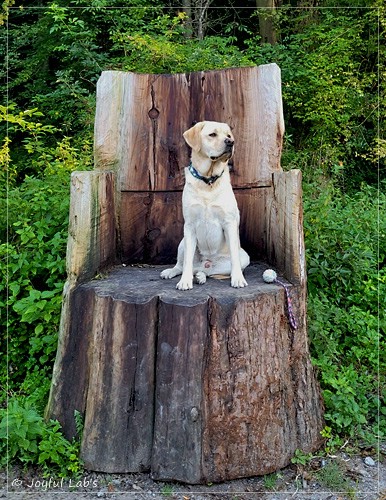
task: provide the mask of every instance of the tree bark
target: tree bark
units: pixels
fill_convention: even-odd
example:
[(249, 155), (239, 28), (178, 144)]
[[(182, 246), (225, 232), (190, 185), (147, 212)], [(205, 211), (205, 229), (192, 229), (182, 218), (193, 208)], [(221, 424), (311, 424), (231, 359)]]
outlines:
[(288, 465), (296, 449), (313, 453), (322, 443), (320, 431), (323, 427), (322, 407), (318, 385), (310, 362), (306, 329), (305, 285), (289, 286), (298, 327), (294, 332), (288, 323), (283, 288), (276, 284), (265, 284), (261, 278), (266, 265), (252, 265), (245, 270), (248, 288), (236, 290), (229, 287), (229, 280), (208, 280), (204, 286), (197, 285), (187, 295), (175, 290), (175, 280), (160, 280), (158, 266), (115, 268), (108, 278), (90, 281), (79, 286), (72, 296), (71, 341), (68, 345), (58, 400), (62, 403), (52, 417), (60, 419), (67, 438), (74, 434), (74, 409), (86, 415), (81, 448), (86, 469), (110, 472), (132, 472), (150, 470), (154, 479), (199, 483), (218, 481), (270, 473)]
[(275, 0), (256, 0), (256, 4), (258, 9), (259, 27), (259, 31), (261, 38), (262, 43), (276, 44), (278, 36), (274, 21), (274, 17), (276, 8)]
[(199, 40), (203, 40), (206, 30), (208, 10), (212, 0), (196, 0), (195, 4), (194, 15), (195, 22), (196, 28), (196, 35)]
[(192, 7), (191, 0), (182, 0), (182, 3), (183, 11), (186, 15), (184, 36), (189, 39), (192, 38), (193, 34), (192, 17)]

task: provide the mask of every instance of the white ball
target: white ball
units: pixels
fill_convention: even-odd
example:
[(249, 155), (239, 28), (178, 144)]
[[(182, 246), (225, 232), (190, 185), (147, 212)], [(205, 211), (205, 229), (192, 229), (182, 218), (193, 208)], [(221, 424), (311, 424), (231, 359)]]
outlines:
[(277, 277), (277, 273), (272, 269), (268, 269), (264, 271), (263, 276), (263, 280), (267, 283), (271, 283), (275, 281)]

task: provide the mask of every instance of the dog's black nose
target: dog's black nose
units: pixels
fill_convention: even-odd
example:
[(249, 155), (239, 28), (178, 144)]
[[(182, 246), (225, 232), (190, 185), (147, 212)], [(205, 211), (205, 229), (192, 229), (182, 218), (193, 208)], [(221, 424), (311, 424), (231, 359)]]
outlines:
[(234, 145), (234, 141), (232, 139), (228, 138), (226, 138), (225, 141), (226, 146), (231, 147)]

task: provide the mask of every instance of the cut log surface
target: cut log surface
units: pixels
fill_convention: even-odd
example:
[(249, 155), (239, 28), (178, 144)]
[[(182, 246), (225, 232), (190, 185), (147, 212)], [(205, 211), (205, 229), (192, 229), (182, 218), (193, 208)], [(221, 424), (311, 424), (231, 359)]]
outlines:
[(71, 379), (72, 397), (65, 393), (56, 399), (64, 404), (55, 416), (62, 422), (67, 436), (74, 434), (73, 415), (76, 409), (86, 414), (81, 453), (87, 469), (109, 472), (130, 472), (150, 470), (155, 479), (176, 480), (192, 483), (223, 480), (269, 473), (288, 464), (296, 449), (313, 452), (321, 445), (320, 432), (323, 425), (318, 389), (309, 358), (304, 311), (299, 309), (304, 291), (301, 286), (290, 287), (299, 329), (293, 332), (288, 324), (283, 287), (262, 282), (262, 273), (266, 265), (255, 264), (244, 271), (249, 287), (238, 289), (230, 288), (230, 280), (209, 279), (205, 285), (195, 285), (192, 291), (182, 292), (175, 289), (176, 280), (160, 280), (159, 273), (165, 266), (124, 267), (114, 268), (107, 278), (91, 281), (78, 286), (72, 296), (72, 331), (70, 337), (79, 341), (67, 346), (67, 359), (62, 377)]

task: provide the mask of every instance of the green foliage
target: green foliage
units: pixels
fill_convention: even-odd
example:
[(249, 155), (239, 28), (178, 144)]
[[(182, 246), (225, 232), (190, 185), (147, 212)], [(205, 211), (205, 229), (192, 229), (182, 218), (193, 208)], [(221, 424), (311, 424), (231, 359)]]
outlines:
[[(6, 181), (10, 185), (14, 184), (20, 174), (25, 173), (26, 169), (24, 167), (23, 172), (18, 171), (18, 164), (24, 165), (25, 157), (34, 153), (42, 150), (44, 142), (47, 140), (47, 134), (51, 133), (56, 129), (51, 125), (44, 125), (34, 120), (44, 115), (35, 108), (17, 112), (15, 103), (8, 106), (0, 106), (0, 130), (5, 132), (3, 143), (0, 150), (0, 184), (2, 191), (6, 185)], [(24, 155), (16, 148), (11, 152), (10, 145), (16, 136), (21, 143), (23, 144)]]
[(172, 484), (165, 484), (162, 488), (161, 490), (161, 494), (165, 497), (172, 497), (174, 494), (174, 488)]
[(82, 466), (79, 460), (79, 441), (68, 442), (61, 433), (59, 422), (52, 420), (46, 423), (36, 410), (29, 402), (21, 403), (16, 399), (10, 402), (7, 410), (0, 410), (0, 466), (4, 466), (16, 458), (25, 465), (35, 463), (41, 466), (45, 475), (49, 475), (55, 472), (60, 477), (76, 476), (81, 470)]
[(51, 420), (44, 426), (42, 433), (42, 438), (39, 444), (38, 464), (43, 467), (43, 473), (48, 476), (53, 474), (51, 473), (56, 470), (59, 477), (78, 476), (82, 469), (82, 464), (79, 459), (79, 455), (80, 447), (79, 440), (69, 441), (63, 436), (59, 422)]
[[(51, 134), (50, 128), (29, 121), (26, 117), (38, 115), (35, 110), (13, 114), (12, 122), (28, 131), (39, 132), (38, 136), (26, 135), (24, 140), (30, 157), (29, 169), (39, 174), (40, 178), (27, 176), (19, 185), (10, 181), (7, 190), (0, 199), (0, 238), (4, 243), (0, 243), (0, 305), (7, 308), (8, 314), (0, 316), (3, 373), (5, 373), (5, 349), (8, 349), (8, 369), (10, 389), (15, 390), (24, 380), (26, 375), (41, 370), (45, 378), (51, 370), (56, 348), (63, 285), (65, 277), (65, 257), (69, 203), (69, 182), (70, 174), (74, 169), (83, 170), (89, 167), (91, 161), (89, 147), (86, 142), (81, 151), (71, 145), (69, 138), (64, 138), (54, 146), (44, 146), (44, 138)], [(17, 179), (25, 175), (25, 166), (19, 164), (20, 158), (16, 154), (14, 171)], [(6, 381), (0, 380), (4, 386)]]
[(334, 454), (338, 449), (342, 447), (343, 443), (343, 439), (333, 432), (332, 428), (326, 425), (320, 434), (326, 440), (324, 449), (327, 454)]
[(10, 6), (11, 8), (15, 2), (15, 0), (3, 0), (0, 12), (0, 26), (4, 25), (8, 18)]
[(89, 140), (92, 132), (95, 103), (95, 86), (102, 70), (116, 69), (156, 73), (200, 70), (252, 64), (233, 43), (234, 38), (212, 36), (200, 41), (187, 38), (184, 33), (186, 16), (181, 12), (176, 15), (166, 13), (163, 5), (155, 0), (144, 2), (129, 0), (124, 2), (99, 0), (91, 3), (73, 1), (65, 6), (55, 2), (50, 3), (47, 8), (35, 11), (36, 19), (32, 26), (27, 24), (31, 14), (25, 11), (14, 12), (9, 23), (10, 42), (7, 55), (10, 69), (9, 90), (12, 99), (17, 97), (18, 104), (23, 107), (33, 105), (46, 115), (60, 132), (68, 135), (77, 132)]
[(79, 437), (80, 441), (83, 433), (84, 425), (84, 418), (82, 414), (77, 410), (75, 410), (74, 415), (76, 431), (76, 435)]
[(297, 465), (301, 465), (303, 466), (308, 465), (312, 458), (312, 454), (308, 453), (307, 454), (305, 453), (301, 450), (297, 449), (295, 452), (294, 456), (291, 460), (291, 463)]
[[(5, 133), (5, 138), (0, 150), (0, 193), (4, 192), (6, 186), (10, 189), (16, 184), (20, 184), (26, 176), (45, 177), (54, 175), (63, 180), (63, 176), (82, 165), (83, 170), (90, 168), (92, 164), (92, 151), (91, 140), (82, 139), (77, 147), (70, 138), (65, 136), (58, 139), (52, 136), (58, 131), (53, 125), (41, 123), (35, 119), (46, 120), (43, 114), (36, 108), (17, 112), (16, 105), (12, 104), (8, 108), (0, 105), (0, 127), (2, 126)], [(19, 142), (20, 147), (10, 147), (15, 142)], [(15, 193), (11, 192), (9, 197)]]
[(124, 70), (151, 73), (173, 73), (252, 65), (250, 61), (232, 43), (234, 38), (211, 36), (205, 38), (201, 41), (183, 38), (183, 34), (185, 15), (181, 13), (173, 18), (168, 15), (159, 16), (143, 31), (137, 32), (128, 31), (114, 33), (113, 38), (119, 46), (124, 48), (125, 56), (118, 67)]
[(274, 473), (263, 476), (263, 480), (264, 488), (268, 490), (275, 490), (275, 489), (277, 486), (278, 479), (281, 477), (278, 473)]
[[(0, 200), (0, 234), (3, 242), (0, 246), (0, 304), (3, 310), (7, 307), (7, 313), (0, 316), (2, 350), (0, 384), (7, 389), (8, 394), (11, 398), (8, 410), (1, 410), (0, 437), (0, 454), (3, 458), (1, 465), (16, 459), (25, 464), (35, 463), (40, 465), (47, 475), (51, 469), (63, 477), (77, 474), (81, 468), (78, 442), (69, 443), (63, 436), (58, 422), (45, 422), (41, 416), (48, 397), (51, 372), (57, 344), (57, 337), (65, 272), (65, 256), (69, 202), (69, 177), (72, 170), (88, 168), (91, 163), (89, 143), (85, 142), (80, 150), (72, 145), (70, 138), (64, 137), (54, 145), (50, 139), (54, 128), (35, 121), (37, 117), (41, 119), (43, 115), (35, 109), (17, 113), (13, 105), (9, 110), (1, 109), (3, 120), (7, 119), (9, 136), (23, 138), (22, 143), (29, 159), (28, 168), (24, 162), (25, 156), (16, 151), (7, 151), (5, 155), (14, 165), (9, 176), (8, 190), (2, 193)], [(78, 417), (77, 422), (80, 430), (82, 420)], [(33, 172), (36, 176), (28, 176), (25, 172)]]
[(349, 493), (351, 491), (350, 484), (345, 475), (344, 470), (340, 463), (335, 460), (329, 460), (326, 465), (317, 472), (316, 476), (319, 483), (324, 487), (337, 492), (345, 492)]
[(0, 271), (2, 278), (0, 288), (0, 299), (8, 308), (8, 316), (0, 319), (4, 333), (8, 327), (9, 334), (8, 339), (8, 366), (11, 385), (20, 383), (28, 371), (51, 364), (56, 351), (57, 333), (62, 291), (65, 274), (65, 262), (66, 234), (69, 203), (67, 191), (68, 187), (54, 177), (46, 180), (27, 178), (21, 186), (10, 191), (10, 197), (8, 201), (9, 213), (8, 243), (0, 244)]
[(2, 419), (0, 423), (0, 433), (1, 459), (0, 466), (6, 465), (7, 461), (15, 458), (17, 454), (20, 461), (26, 464), (33, 462), (38, 452), (38, 444), (42, 434), (42, 424), (43, 420), (30, 405), (21, 406), (17, 401), (9, 405), (7, 414), (5, 410), (1, 410)]
[[(314, 178), (315, 166), (326, 176), (333, 176), (342, 188), (359, 187), (362, 181), (377, 183), (378, 173), (374, 164), (379, 128), (378, 119), (385, 120), (384, 107), (378, 112), (379, 98), (384, 104), (383, 93), (374, 92), (377, 86), (378, 34), (377, 9), (312, 9), (312, 13), (305, 11), (303, 15), (295, 9), (280, 9), (280, 24), (284, 33), (280, 44), (261, 46), (254, 37), (247, 40), (247, 56), (257, 64), (275, 62), (282, 68), (283, 96), (288, 133), (292, 138), (291, 144), (287, 144), (283, 160), (290, 167), (297, 167), (299, 159), (298, 153), (308, 153), (302, 166), (307, 176)], [(371, 162), (369, 150), (373, 151)]]
[(378, 394), (379, 375), (386, 370), (385, 360), (378, 354), (385, 349), (384, 335), (386, 328), (384, 312), (378, 300), (386, 295), (386, 274), (384, 266), (386, 255), (386, 219), (377, 216), (385, 211), (386, 197), (384, 191), (365, 186), (354, 195), (344, 195), (329, 185), (312, 193), (307, 190), (305, 204), (305, 233), (307, 253), (309, 293), (309, 330), (314, 361), (319, 370), (326, 407), (325, 419), (336, 432), (352, 435), (371, 427), (376, 435), (386, 435), (385, 420), (377, 421), (381, 405), (385, 405), (384, 394)]

